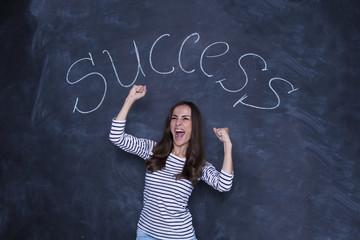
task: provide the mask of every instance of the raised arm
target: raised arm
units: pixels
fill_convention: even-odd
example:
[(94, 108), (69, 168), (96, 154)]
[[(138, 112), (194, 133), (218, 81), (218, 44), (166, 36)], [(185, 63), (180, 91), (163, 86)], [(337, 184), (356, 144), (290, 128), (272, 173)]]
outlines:
[(121, 109), (117, 117), (113, 119), (109, 135), (109, 138), (112, 143), (120, 148), (125, 151), (139, 156), (144, 159), (150, 158), (150, 153), (154, 146), (155, 142), (151, 140), (142, 138), (138, 138), (129, 134), (125, 133), (125, 129), (126, 119), (129, 112), (131, 108), (135, 101), (145, 96), (146, 92), (146, 86), (134, 85), (129, 92), (128, 96), (127, 96)]
[(147, 91), (146, 86), (138, 85), (133, 85), (133, 86), (129, 92), (128, 96), (127, 96), (119, 113), (115, 119), (116, 120), (126, 120), (128, 114), (133, 104), (139, 99), (145, 96), (146, 92)]
[(230, 139), (229, 133), (229, 129), (227, 128), (213, 128), (214, 132), (221, 142), (223, 143), (224, 147), (224, 156), (222, 168), (223, 171), (229, 174), (231, 174), (233, 173), (233, 169), (232, 150), (232, 143)]
[(216, 170), (214, 166), (207, 162), (203, 168), (203, 174), (201, 179), (218, 191), (222, 192), (231, 190), (233, 177), (234, 177), (233, 173), (232, 150), (232, 144), (229, 136), (229, 132), (228, 128), (214, 128), (214, 132), (216, 135), (224, 145), (224, 157), (222, 169), (220, 172)]

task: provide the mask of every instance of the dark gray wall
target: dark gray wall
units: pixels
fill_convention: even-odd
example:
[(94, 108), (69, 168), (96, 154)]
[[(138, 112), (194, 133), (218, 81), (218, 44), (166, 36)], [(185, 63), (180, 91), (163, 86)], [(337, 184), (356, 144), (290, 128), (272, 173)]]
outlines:
[(360, 58), (359, 1), (204, 1), (65, 1), (35, 0), (31, 1), (2, 1), (0, 34), (1, 56), (1, 142), (0, 239), (134, 239), (142, 201), (144, 166), (141, 160), (114, 147), (107, 139), (111, 120), (116, 115), (132, 84), (147, 84), (148, 95), (135, 104), (129, 116), (127, 131), (135, 135), (159, 140), (167, 111), (172, 104), (182, 99), (194, 101), (203, 112), (207, 160), (221, 169), (222, 146), (212, 132), (211, 127), (229, 126), (232, 135), (235, 173), (233, 188), (230, 193), (219, 193), (201, 182), (194, 191), (189, 204), (198, 239), (246, 239), (295, 240), (356, 239), (360, 234), (360, 177), (359, 173), (360, 109), (359, 92)]

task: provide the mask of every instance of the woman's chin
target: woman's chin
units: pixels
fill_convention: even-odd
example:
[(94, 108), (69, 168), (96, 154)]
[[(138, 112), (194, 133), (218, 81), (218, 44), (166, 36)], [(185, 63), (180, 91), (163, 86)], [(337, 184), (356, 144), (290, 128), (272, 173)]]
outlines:
[(174, 143), (174, 147), (179, 147), (179, 148), (183, 147), (187, 147), (188, 143), (188, 141), (185, 141), (181, 139), (181, 140), (174, 139), (173, 141)]

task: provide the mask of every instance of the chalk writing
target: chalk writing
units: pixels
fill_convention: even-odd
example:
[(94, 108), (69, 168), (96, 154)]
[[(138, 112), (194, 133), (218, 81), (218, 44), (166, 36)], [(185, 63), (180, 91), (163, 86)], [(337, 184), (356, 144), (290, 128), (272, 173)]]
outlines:
[(268, 84), (270, 88), (275, 95), (277, 99), (277, 103), (275, 106), (271, 107), (263, 107), (250, 104), (244, 102), (243, 100), (244, 100), (248, 97), (247, 94), (243, 95), (233, 106), (234, 107), (239, 103), (240, 103), (246, 106), (255, 108), (260, 109), (266, 110), (273, 109), (277, 108), (280, 104), (280, 98), (276, 91), (275, 91), (271, 85), (272, 81), (276, 80), (283, 81), (287, 83), (291, 86), (291, 90), (287, 92), (289, 94), (297, 90), (298, 90), (298, 88), (294, 88), (293, 84), (292, 84), (288, 81), (284, 79), (276, 77), (269, 80), (269, 84)]
[(149, 62), (151, 67), (156, 73), (161, 74), (172, 74), (170, 73), (174, 72), (175, 68), (173, 66), (172, 69), (170, 71), (166, 72), (162, 72), (155, 69), (152, 62), (152, 54), (155, 46), (159, 40), (165, 36), (171, 37), (170, 36), (170, 34), (165, 34), (161, 36), (157, 39), (156, 39), (151, 48), (149, 56)]
[[(204, 75), (209, 78), (214, 78), (215, 76), (210, 72), (219, 69), (205, 69), (204, 63), (210, 59), (218, 58), (226, 55), (230, 48), (228, 42), (218, 41), (210, 44), (204, 48), (199, 58), (199, 68)], [(66, 81), (70, 84), (76, 84), (93, 75), (97, 75), (103, 80), (104, 86), (104, 90), (103, 95), (97, 106), (90, 110), (80, 110), (78, 106), (79, 99), (77, 96), (73, 110), (83, 114), (94, 112), (101, 106), (105, 98), (107, 90), (107, 83), (104, 75), (98, 72), (91, 72), (73, 81), (69, 80), (70, 75), (76, 65), (84, 61), (90, 61), (93, 66), (95, 65), (92, 55), (89, 52), (89, 57), (82, 58), (75, 61), (69, 68), (66, 75)], [(287, 83), (291, 88), (288, 94), (298, 90), (291, 82), (283, 78), (277, 77), (273, 77), (268, 82), (268, 87), (273, 93), (277, 101), (277, 103), (273, 106), (259, 106), (251, 103), (247, 93), (243, 94), (238, 101), (233, 104), (233, 108), (239, 104), (249, 107), (264, 110), (270, 110), (279, 107), (281, 102), (279, 95), (272, 85), (273, 81), (281, 81)], [(260, 58), (264, 66), (260, 71), (266, 71), (268, 70), (266, 61), (260, 55), (253, 53), (246, 53), (239, 57), (238, 64), (245, 77), (245, 82), (240, 88), (234, 89), (225, 86), (226, 78), (214, 81), (216, 83), (227, 93), (236, 94), (242, 91), (246, 91), (246, 87), (249, 81), (247, 70), (242, 63), (243, 59), (250, 57)], [(131, 87), (137, 80), (140, 74), (146, 77), (144, 70), (143, 70), (139, 51), (135, 41), (133, 42), (137, 63), (137, 71), (131, 83), (125, 84), (120, 80), (113, 58), (108, 50), (103, 50), (102, 53), (108, 56), (117, 80), (122, 87)], [(154, 41), (149, 52), (149, 59), (148, 59), (151, 70), (158, 74), (167, 75), (174, 73), (176, 70), (175, 66), (171, 66), (168, 71), (160, 71), (159, 67), (155, 67), (153, 61), (153, 54), (157, 47), (161, 42), (167, 40), (164, 38), (171, 38), (170, 34), (163, 34)], [(192, 33), (184, 39), (180, 46), (178, 53), (178, 66), (185, 74), (190, 74), (196, 72), (195, 68), (187, 71), (183, 66), (183, 59), (184, 61), (183, 51), (186, 50), (187, 43), (194, 38), (194, 43), (198, 43), (200, 36), (198, 33)], [(222, 50), (215, 54), (207, 54), (211, 49), (215, 49), (213, 51), (223, 48)]]
[[(298, 90), (298, 88), (294, 88), (293, 84), (287, 80), (282, 78), (276, 77), (270, 79), (268, 83), (269, 87), (271, 90), (275, 95), (277, 99), (277, 103), (275, 106), (271, 107), (258, 106), (243, 102), (248, 96), (249, 95), (245, 94), (232, 106), (234, 107), (238, 104), (240, 103), (246, 106), (255, 108), (259, 109), (268, 110), (277, 108), (280, 104), (280, 98), (276, 91), (272, 87), (271, 83), (276, 80), (283, 81), (287, 83), (291, 86), (291, 90), (287, 92), (289, 94), (297, 90)], [(261, 59), (264, 64), (264, 68), (261, 69), (261, 71), (266, 71), (268, 70), (266, 61), (260, 56), (258, 54), (252, 53), (248, 53), (241, 56), (238, 61), (238, 64), (242, 70), (245, 76), (245, 83), (241, 88), (234, 90), (229, 89), (225, 87), (223, 83), (226, 79), (221, 79), (223, 80), (216, 81), (216, 83), (219, 83), (224, 90), (228, 92), (234, 93), (239, 92), (245, 88), (249, 81), (247, 73), (244, 67), (242, 66), (241, 61), (244, 57), (250, 56), (254, 56)]]
[(122, 83), (118, 75), (117, 70), (114, 63), (110, 53), (108, 50), (103, 50), (102, 54), (103, 53), (107, 53), (108, 56), (110, 60), (114, 71), (117, 79), (119, 83), (122, 87), (129, 87), (133, 85), (136, 81), (140, 72), (142, 73), (145, 78), (145, 74), (141, 66), (140, 58), (137, 46), (135, 41), (133, 41), (138, 65), (137, 72), (133, 80), (130, 84), (126, 85)]
[(77, 111), (80, 113), (85, 114), (93, 112), (97, 110), (102, 104), (105, 98), (107, 90), (107, 83), (105, 77), (101, 74), (97, 72), (92, 72), (87, 74), (79, 79), (75, 81), (71, 81), (69, 80), (69, 76), (70, 72), (75, 65), (83, 61), (91, 61), (92, 65), (95, 66), (91, 53), (89, 53), (90, 58), (82, 58), (76, 61), (72, 64), (68, 70), (66, 75), (66, 79), (69, 84), (75, 84), (93, 75), (97, 75), (101, 77), (104, 83), (104, 92), (101, 100), (97, 106), (91, 110), (87, 111), (83, 111), (78, 108), (78, 103), (79, 99), (77, 96), (76, 98), (74, 107), (73, 112)]
[(200, 35), (198, 33), (194, 33), (192, 34), (185, 38), (185, 39), (181, 45), (178, 56), (178, 62), (180, 67), (183, 72), (188, 73), (192, 73), (196, 70), (195, 69), (191, 69), (193, 70), (188, 71), (183, 68), (181, 59), (182, 53), (183, 48), (185, 44), (188, 40), (189, 39), (193, 36), (196, 36), (197, 37), (195, 41), (196, 44), (200, 38)]
[(226, 50), (224, 52), (217, 55), (209, 55), (205, 57), (209, 58), (213, 58), (218, 57), (225, 55), (228, 51), (229, 49), (229, 45), (225, 42), (216, 42), (211, 44), (207, 47), (206, 47), (201, 55), (200, 60), (200, 67), (202, 71), (205, 75), (209, 77), (213, 77), (215, 75), (209, 74), (204, 70), (203, 63), (203, 58), (205, 54), (206, 51), (212, 47), (217, 45), (220, 44), (224, 44), (226, 46)]

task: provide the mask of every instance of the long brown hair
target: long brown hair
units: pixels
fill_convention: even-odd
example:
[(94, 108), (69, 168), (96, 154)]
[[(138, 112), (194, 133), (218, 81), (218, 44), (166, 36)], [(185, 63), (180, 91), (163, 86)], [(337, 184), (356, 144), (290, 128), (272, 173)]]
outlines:
[(149, 159), (145, 160), (146, 169), (152, 173), (165, 167), (166, 161), (169, 155), (173, 149), (173, 138), (170, 127), (170, 124), (173, 112), (176, 107), (182, 105), (186, 105), (190, 107), (191, 111), (192, 130), (191, 135), (187, 149), (186, 154), (186, 161), (184, 165), (183, 169), (181, 173), (175, 175), (176, 179), (186, 179), (192, 182), (192, 185), (195, 186), (198, 180), (202, 175), (202, 168), (205, 164), (205, 159), (203, 146), (202, 127), (202, 120), (200, 112), (196, 105), (194, 103), (186, 101), (182, 101), (172, 106), (167, 117), (163, 134), (162, 139), (155, 145), (153, 151), (153, 155)]

